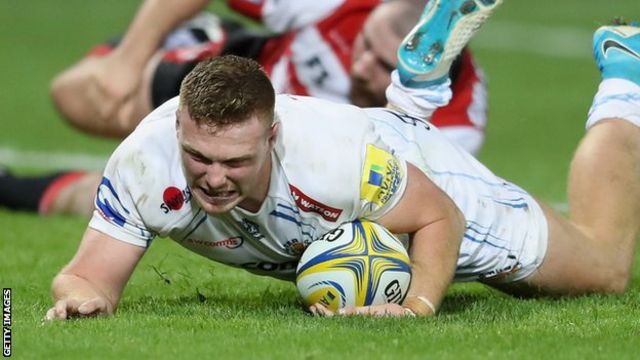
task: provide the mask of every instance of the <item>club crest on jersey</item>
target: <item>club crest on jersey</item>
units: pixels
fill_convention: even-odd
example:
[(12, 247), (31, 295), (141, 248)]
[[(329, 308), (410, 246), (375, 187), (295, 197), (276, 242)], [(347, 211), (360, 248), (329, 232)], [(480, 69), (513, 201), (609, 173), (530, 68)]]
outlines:
[(252, 221), (245, 218), (243, 218), (242, 221), (238, 222), (242, 228), (254, 238), (254, 239), (259, 240), (264, 238), (264, 235), (261, 233), (260, 228), (258, 224)]
[(343, 210), (326, 205), (310, 197), (305, 194), (299, 189), (293, 185), (289, 185), (292, 196), (299, 209), (305, 212), (311, 212), (316, 213), (323, 217), (326, 220), (332, 222), (336, 222), (340, 216)]
[(192, 198), (191, 190), (187, 187), (182, 190), (174, 186), (169, 186), (164, 190), (163, 195), (163, 202), (160, 206), (161, 210), (166, 214), (172, 211), (176, 210), (180, 210), (184, 204), (190, 202)]
[(293, 238), (295, 239), (288, 240), (285, 244), (285, 251), (290, 255), (300, 256), (311, 242), (312, 241), (306, 240), (302, 240), (297, 239)]
[(122, 203), (117, 192), (111, 182), (107, 177), (102, 177), (101, 182), (98, 187), (95, 202), (100, 215), (111, 222), (123, 227), (126, 225), (126, 217), (130, 212)]
[(361, 183), (360, 198), (379, 207), (384, 206), (398, 190), (404, 177), (404, 172), (398, 159), (390, 153), (373, 145), (369, 144), (367, 147), (365, 164)]

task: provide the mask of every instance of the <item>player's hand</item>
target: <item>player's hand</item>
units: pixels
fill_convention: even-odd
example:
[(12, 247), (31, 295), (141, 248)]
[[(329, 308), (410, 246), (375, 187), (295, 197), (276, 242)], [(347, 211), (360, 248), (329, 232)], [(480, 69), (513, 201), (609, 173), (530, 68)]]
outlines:
[(46, 312), (45, 320), (64, 319), (68, 319), (72, 317), (92, 317), (100, 315), (106, 315), (112, 313), (112, 308), (108, 301), (101, 297), (96, 297), (88, 300), (66, 299), (57, 301), (55, 305)]
[(385, 317), (387, 316), (392, 317), (415, 316), (411, 311), (398, 304), (389, 304), (355, 307), (347, 307), (339, 310), (335, 313), (319, 303), (310, 306), (309, 309), (311, 313), (317, 316), (329, 317), (334, 316), (366, 316)]

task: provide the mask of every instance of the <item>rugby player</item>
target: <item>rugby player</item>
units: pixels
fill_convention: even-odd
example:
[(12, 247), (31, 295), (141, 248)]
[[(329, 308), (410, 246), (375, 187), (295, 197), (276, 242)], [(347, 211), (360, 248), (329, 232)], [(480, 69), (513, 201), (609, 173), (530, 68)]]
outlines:
[[(433, 0), (428, 3), (418, 24), (399, 48), (397, 69), (386, 94), (392, 108), (360, 108), (308, 97), (274, 94), (272, 84), (254, 61), (228, 55), (199, 63), (182, 83), (180, 94), (151, 113), (112, 155), (99, 187), (95, 211), (74, 258), (54, 279), (52, 289), (56, 304), (45, 315), (49, 319), (114, 313), (130, 274), (155, 236), (168, 236), (188, 249), (211, 259), (260, 274), (292, 280), (296, 269), (287, 265), (301, 256), (289, 243), (308, 243), (341, 223), (360, 218), (376, 221), (397, 234), (411, 234), (410, 253), (413, 274), (409, 293), (402, 305), (390, 304), (346, 309), (341, 313), (396, 316), (433, 315), (439, 307), (452, 280), (479, 281), (514, 295), (574, 295), (624, 292), (629, 279), (639, 227), (640, 199), (640, 84), (640, 27), (614, 26), (599, 28), (594, 38), (594, 52), (603, 77), (587, 120), (588, 130), (573, 159), (569, 184), (570, 218), (564, 218), (519, 187), (494, 175), (471, 155), (446, 139), (438, 129), (423, 121), (451, 98), (449, 71), (453, 59), (501, 0)], [(204, 244), (240, 237), (244, 244), (233, 249)], [(318, 303), (309, 309), (317, 315), (334, 315)]]
[[(379, 0), (355, 0), (321, 1), (312, 0), (270, 1), (228, 0), (229, 7), (260, 21), (276, 35), (267, 35), (248, 29), (233, 21), (222, 21), (209, 13), (198, 13), (207, 6), (208, 0), (168, 1), (147, 0), (143, 4), (123, 39), (96, 46), (88, 56), (57, 77), (52, 84), (52, 96), (57, 108), (72, 125), (90, 133), (105, 136), (123, 137), (129, 134), (146, 114), (177, 94), (181, 80), (202, 59), (228, 53), (255, 58), (269, 75), (277, 93), (308, 95), (360, 106), (383, 106), (387, 103), (384, 94), (396, 61), (395, 51), (404, 36), (418, 19), (424, 0), (391, 0), (378, 5)], [(28, 177), (13, 176), (9, 171), (0, 176), (0, 205), (17, 210), (36, 211), (42, 214), (72, 214), (91, 216), (96, 189), (102, 173), (73, 170)], [(453, 97), (449, 104), (437, 110), (430, 120), (446, 135), (475, 155), (483, 143), (487, 112), (486, 84), (481, 70), (475, 63), (470, 53), (465, 49), (451, 67)]]

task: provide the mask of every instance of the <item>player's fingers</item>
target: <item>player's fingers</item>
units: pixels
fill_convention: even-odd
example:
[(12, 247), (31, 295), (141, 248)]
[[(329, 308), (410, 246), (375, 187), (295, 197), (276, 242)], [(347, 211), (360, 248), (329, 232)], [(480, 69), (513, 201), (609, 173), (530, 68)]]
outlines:
[(83, 302), (78, 308), (78, 314), (85, 316), (93, 316), (105, 313), (107, 308), (106, 301), (102, 298), (97, 297), (87, 301)]
[(316, 316), (320, 316), (320, 312), (319, 314), (317, 307), (314, 305), (310, 305), (308, 309), (311, 313), (312, 315)]
[(44, 320), (45, 319), (46, 321), (50, 321), (55, 319), (56, 318), (55, 313), (55, 308), (53, 307), (47, 310)]
[(69, 305), (66, 300), (58, 300), (54, 305), (54, 306), (47, 311), (46, 319), (48, 320), (59, 319), (66, 319), (68, 314), (67, 309)]
[(353, 315), (371, 315), (373, 314), (371, 306), (363, 306), (361, 307), (356, 307), (354, 310)]
[(312, 313), (313, 314), (317, 316), (330, 317), (334, 315), (334, 313), (321, 304), (317, 303), (312, 305), (309, 308)]
[(343, 316), (362, 315), (369, 315), (369, 306), (348, 306), (346, 307), (338, 310), (338, 314)]
[(373, 306), (371, 308), (371, 314), (375, 316), (403, 316), (410, 315), (406, 311), (401, 305), (395, 304), (383, 304), (385, 305)]
[(373, 316), (403, 316), (408, 315), (402, 306), (395, 304), (385, 304), (383, 305), (370, 306), (354, 307), (347, 307), (339, 311), (339, 315), (352, 316), (350, 315)]

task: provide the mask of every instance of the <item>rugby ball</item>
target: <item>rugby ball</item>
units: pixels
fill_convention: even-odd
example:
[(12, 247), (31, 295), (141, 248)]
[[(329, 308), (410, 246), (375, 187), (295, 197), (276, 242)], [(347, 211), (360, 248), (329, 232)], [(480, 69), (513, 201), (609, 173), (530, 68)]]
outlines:
[(401, 303), (406, 295), (410, 284), (411, 275), (410, 260), (406, 250), (400, 241), (384, 227), (373, 222), (356, 220), (341, 225), (310, 244), (302, 255), (296, 271), (296, 284), (304, 303), (308, 306), (319, 302), (332, 311), (349, 306), (378, 305), (388, 303)]

